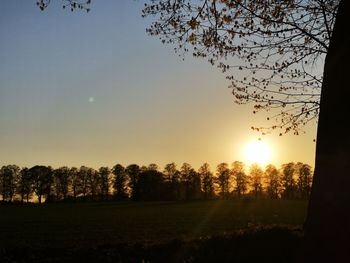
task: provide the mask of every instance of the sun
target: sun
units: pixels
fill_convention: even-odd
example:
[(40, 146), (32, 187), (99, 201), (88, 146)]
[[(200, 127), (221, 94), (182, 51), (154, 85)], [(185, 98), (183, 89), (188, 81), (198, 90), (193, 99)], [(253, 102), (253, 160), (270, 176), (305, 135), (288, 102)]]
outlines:
[(265, 165), (270, 161), (271, 155), (271, 151), (269, 145), (260, 139), (249, 142), (248, 144), (247, 144), (244, 150), (245, 159), (248, 165), (249, 164), (256, 163), (260, 165)]

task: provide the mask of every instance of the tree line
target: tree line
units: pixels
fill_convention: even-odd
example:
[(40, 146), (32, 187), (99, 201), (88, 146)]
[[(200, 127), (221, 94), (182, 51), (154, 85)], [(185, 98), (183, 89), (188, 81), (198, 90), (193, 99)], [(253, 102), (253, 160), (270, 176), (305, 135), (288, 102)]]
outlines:
[(237, 198), (308, 199), (311, 191), (312, 175), (312, 169), (310, 165), (299, 162), (295, 163), (291, 162), (282, 165), (279, 169), (270, 163), (264, 170), (257, 164), (252, 164), (246, 172), (244, 162), (236, 161), (230, 165), (226, 163), (219, 163), (213, 173), (208, 163), (204, 163), (197, 171), (189, 164), (184, 162), (178, 170), (176, 163), (167, 163), (162, 171), (157, 164), (151, 164), (147, 166), (140, 166), (136, 164), (131, 164), (125, 167), (117, 163), (113, 168), (101, 167), (98, 170), (84, 166), (78, 168), (65, 166), (54, 169), (49, 166), (36, 165), (30, 168), (21, 168), (16, 165), (3, 165), (0, 170), (0, 193), (3, 202), (32, 202), (37, 199), (39, 203), (45, 202), (86, 200), (95, 201), (120, 200), (192, 200), (220, 198), (224, 199)]

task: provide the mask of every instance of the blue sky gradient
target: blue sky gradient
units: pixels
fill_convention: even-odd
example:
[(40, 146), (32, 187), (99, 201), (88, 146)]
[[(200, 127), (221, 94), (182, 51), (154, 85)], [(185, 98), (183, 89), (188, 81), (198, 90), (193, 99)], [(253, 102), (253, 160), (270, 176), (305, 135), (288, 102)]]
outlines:
[[(185, 161), (197, 168), (204, 162), (208, 162), (213, 166), (221, 162), (244, 161), (242, 153), (244, 147), (249, 141), (259, 138), (260, 134), (250, 130), (251, 126), (267, 125), (264, 114), (253, 115), (251, 106), (240, 106), (235, 104), (224, 75), (204, 60), (186, 56), (184, 61), (173, 52), (173, 47), (160, 44), (159, 40), (146, 34), (145, 29), (151, 20), (140, 18), (143, 1), (115, 0), (94, 0), (89, 13), (63, 10), (59, 1), (55, 1), (42, 13), (36, 5), (36, 0), (1, 0), (0, 5), (0, 125), (0, 165), (13, 163), (22, 166), (31, 166), (35, 164), (76, 166), (85, 165), (97, 168), (101, 166), (112, 166), (117, 163), (127, 164), (134, 163), (143, 164), (156, 163), (161, 166), (174, 160), (179, 166)], [(262, 138), (272, 147), (273, 157), (271, 161), (277, 165), (290, 161), (301, 161), (313, 165), (315, 144), (315, 125), (309, 125), (306, 135), (296, 136), (289, 135), (280, 137), (275, 133)]]

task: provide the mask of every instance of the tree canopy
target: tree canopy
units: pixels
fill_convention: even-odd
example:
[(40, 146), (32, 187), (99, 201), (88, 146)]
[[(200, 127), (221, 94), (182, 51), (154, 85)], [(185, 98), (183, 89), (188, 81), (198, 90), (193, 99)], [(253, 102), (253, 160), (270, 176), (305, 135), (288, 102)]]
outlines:
[(187, 52), (191, 52), (195, 57), (205, 57), (214, 65), (218, 66), (227, 76), (236, 102), (240, 104), (253, 103), (255, 113), (260, 110), (271, 110), (269, 119), (275, 122), (267, 127), (251, 127), (264, 133), (273, 129), (280, 129), (280, 135), (291, 131), (295, 134), (299, 133), (301, 128), (310, 121), (317, 120), (319, 111), (322, 80), (322, 68), (329, 45), (339, 0), (293, 0), (283, 1), (273, 0), (263, 1), (241, 0), (152, 0), (143, 8), (143, 17), (152, 16), (154, 20), (147, 30), (149, 34), (160, 38), (163, 43), (175, 45), (175, 51), (182, 55)]
[[(74, 11), (76, 9), (86, 10), (86, 12), (89, 12), (90, 10), (89, 5), (91, 4), (91, 0), (62, 0), (62, 5), (63, 9), (69, 9), (72, 11)], [(43, 11), (46, 7), (47, 8), (51, 1), (52, 0), (38, 0), (36, 3), (39, 8)]]

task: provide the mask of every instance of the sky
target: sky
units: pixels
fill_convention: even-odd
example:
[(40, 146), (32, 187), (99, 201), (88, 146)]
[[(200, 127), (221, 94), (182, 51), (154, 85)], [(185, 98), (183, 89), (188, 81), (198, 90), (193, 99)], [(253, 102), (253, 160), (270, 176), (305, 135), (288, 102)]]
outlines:
[(144, 1), (117, 0), (94, 0), (89, 13), (62, 9), (60, 1), (53, 1), (43, 13), (36, 5), (36, 0), (1, 0), (0, 8), (0, 165), (13, 164), (30, 167), (37, 164), (50, 165), (54, 167), (85, 165), (91, 167), (112, 166), (118, 163), (125, 165), (136, 163), (140, 165), (156, 163), (161, 167), (170, 162), (176, 162), (180, 167), (183, 162), (188, 162), (196, 169), (206, 161), (213, 167), (222, 162), (245, 161), (244, 150), (248, 143), (261, 138), (270, 147), (271, 155), (270, 162), (276, 165), (292, 161), (300, 161), (314, 166), (316, 123), (305, 127), (305, 134), (278, 136), (278, 132), (263, 136), (249, 127), (253, 126), (268, 125), (265, 114), (253, 114), (252, 105), (239, 105), (235, 103), (224, 74), (204, 60), (187, 56), (183, 59), (174, 53), (173, 46), (162, 44), (157, 38), (146, 35), (146, 29), (151, 20), (140, 17)]

